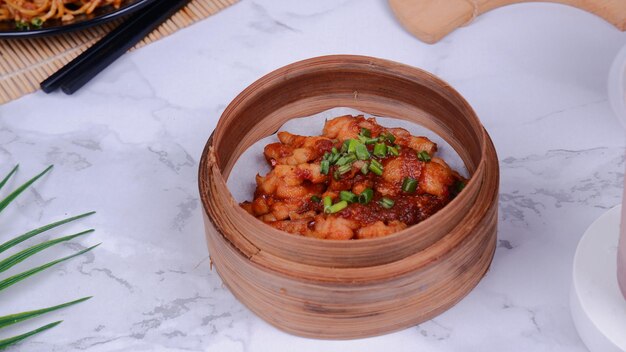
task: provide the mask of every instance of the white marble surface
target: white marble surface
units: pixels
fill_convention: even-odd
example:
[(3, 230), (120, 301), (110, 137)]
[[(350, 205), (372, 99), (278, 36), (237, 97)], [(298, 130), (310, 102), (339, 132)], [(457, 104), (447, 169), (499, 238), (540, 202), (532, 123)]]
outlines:
[[(65, 323), (18, 346), (18, 351), (300, 351), (586, 351), (571, 322), (568, 300), (572, 259), (578, 239), (593, 220), (620, 201), (624, 166), (624, 135), (607, 102), (606, 83), (610, 62), (626, 41), (626, 35), (586, 12), (554, 4), (525, 4), (494, 10), (435, 45), (422, 44), (399, 28), (384, 0), (320, 1), (243, 1), (219, 14), (163, 40), (123, 57), (75, 96), (33, 94), (0, 107), (0, 173), (7, 172), (14, 163), (21, 162), (20, 182), (52, 162), (56, 168), (0, 217), (2, 238), (55, 219), (91, 209), (99, 211), (95, 216), (41, 238), (90, 227), (96, 228), (96, 233), (37, 257), (39, 263), (94, 243), (103, 242), (93, 253), (64, 264), (1, 293), (0, 315), (94, 294), (92, 301), (0, 332), (1, 337), (63, 318)], [(495, 142), (501, 163), (499, 243), (491, 271), (469, 296), (452, 309), (429, 322), (383, 337), (349, 341), (322, 341), (288, 336), (257, 318), (231, 295), (209, 266), (196, 184), (197, 164), (205, 142), (226, 105), (237, 93), (266, 72), (300, 59), (335, 53), (365, 54), (394, 60), (429, 70), (453, 84), (475, 108)]]

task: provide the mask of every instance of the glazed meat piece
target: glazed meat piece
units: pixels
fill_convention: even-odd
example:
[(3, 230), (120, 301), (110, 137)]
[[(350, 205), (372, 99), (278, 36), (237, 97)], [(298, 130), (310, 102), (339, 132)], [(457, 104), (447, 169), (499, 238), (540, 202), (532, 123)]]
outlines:
[(329, 138), (333, 139), (337, 139), (341, 141), (346, 140), (352, 138), (357, 138), (360, 131), (359, 120), (356, 119), (349, 115), (339, 117), (335, 118), (326, 122), (323, 131), (323, 136)]
[(381, 237), (397, 232), (426, 219), (445, 206), (459, 193), (466, 181), (448, 166), (445, 161), (435, 156), (437, 145), (425, 137), (413, 136), (403, 128), (386, 128), (378, 124), (374, 118), (345, 115), (327, 121), (320, 136), (304, 136), (283, 132), (278, 133), (279, 142), (268, 144), (264, 150), (264, 155), (272, 170), (265, 176), (257, 175), (254, 200), (240, 204), (249, 213), (277, 229), (297, 235), (334, 240), (363, 239)]
[(325, 153), (331, 150), (333, 143), (330, 139), (322, 137), (312, 137), (295, 135), (287, 132), (279, 132), (278, 137), (281, 143), (271, 143), (264, 148), (264, 154), (266, 159), (270, 165), (296, 165), (309, 162), (320, 157)]
[(425, 137), (412, 136), (408, 131), (402, 128), (391, 128), (387, 130), (396, 137), (395, 143), (401, 146), (407, 147), (412, 149), (418, 152), (425, 151), (432, 157), (437, 150), (437, 145)]
[(423, 171), (419, 179), (419, 188), (425, 193), (437, 196), (444, 197), (448, 195), (450, 188), (455, 183), (455, 176), (449, 166), (441, 159), (436, 157), (431, 159), (432, 162), (424, 163)]
[(404, 223), (396, 220), (392, 220), (386, 224), (382, 221), (377, 221), (373, 224), (362, 227), (357, 231), (357, 238), (360, 239), (367, 238), (382, 237), (404, 229), (408, 226)]
[(280, 230), (294, 234), (304, 235), (308, 229), (309, 220), (301, 219), (302, 220), (280, 221), (272, 221), (266, 222), (270, 225)]
[(360, 224), (354, 220), (345, 218), (338, 216), (327, 216), (319, 215), (315, 217), (312, 228), (304, 235), (325, 239), (345, 240), (354, 238), (354, 231), (360, 227)]

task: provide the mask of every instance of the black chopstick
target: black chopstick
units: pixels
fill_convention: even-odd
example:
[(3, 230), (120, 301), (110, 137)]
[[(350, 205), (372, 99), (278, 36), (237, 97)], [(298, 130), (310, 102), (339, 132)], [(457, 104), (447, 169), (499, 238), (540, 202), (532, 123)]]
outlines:
[(60, 87), (67, 95), (75, 92), (105, 68), (122, 55), (162, 23), (187, 4), (191, 0), (157, 0), (124, 22), (91, 47), (40, 84), (42, 89), (46, 94)]
[[(40, 87), (44, 92), (49, 93), (54, 91), (59, 88), (66, 79), (70, 76), (75, 75), (77, 71), (89, 65), (96, 55), (100, 53), (119, 37), (119, 35), (123, 33), (122, 27), (126, 25), (130, 25), (138, 20), (146, 12), (139, 12), (135, 15), (130, 17), (126, 21), (85, 51), (45, 80), (40, 83)], [(144, 6), (143, 11), (147, 10)]]

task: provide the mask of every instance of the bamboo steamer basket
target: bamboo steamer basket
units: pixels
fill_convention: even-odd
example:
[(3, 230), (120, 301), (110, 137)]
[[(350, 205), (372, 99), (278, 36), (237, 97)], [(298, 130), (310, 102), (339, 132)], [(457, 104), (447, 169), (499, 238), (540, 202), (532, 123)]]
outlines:
[[(199, 190), (203, 206), (207, 242), (212, 262), (224, 283), (241, 302), (263, 319), (282, 330), (301, 336), (329, 339), (345, 339), (378, 335), (409, 327), (432, 318), (451, 307), (471, 291), (487, 271), (495, 252), (499, 177), (498, 161), (493, 144), (471, 107), (450, 85), (422, 70), (390, 61), (362, 56), (335, 55), (314, 58), (294, 63), (272, 72), (255, 82), (238, 95), (225, 110), (205, 148), (199, 165)], [(427, 220), (387, 237), (348, 241), (321, 240), (288, 234), (263, 223), (244, 211), (233, 198), (226, 185), (231, 169), (240, 155), (255, 142), (276, 132), (283, 123), (292, 118), (311, 115), (338, 106), (351, 107), (377, 116), (390, 116), (420, 124), (439, 134), (457, 151), (472, 176), (466, 186), (454, 200)]]

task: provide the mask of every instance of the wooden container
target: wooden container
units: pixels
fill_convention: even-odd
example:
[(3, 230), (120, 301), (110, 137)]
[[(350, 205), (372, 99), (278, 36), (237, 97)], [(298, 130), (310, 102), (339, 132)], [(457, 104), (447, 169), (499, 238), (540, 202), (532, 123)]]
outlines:
[(622, 31), (626, 31), (626, 1), (622, 0), (447, 0), (443, 1), (439, 0), (388, 0), (391, 8), (397, 19), (404, 28), (420, 40), (430, 44), (435, 43), (456, 29), (469, 24), (478, 16), (484, 13), (500, 7), (521, 3), (538, 2), (547, 2), (558, 3), (575, 7), (594, 14), (603, 18)]
[[(405, 328), (432, 318), (454, 305), (476, 285), (488, 269), (495, 249), (499, 176), (497, 156), (490, 139), (471, 107), (450, 85), (424, 71), (398, 63), (369, 57), (334, 55), (304, 60), (279, 69), (259, 79), (239, 94), (225, 110), (204, 150), (199, 166), (199, 189), (203, 205), (207, 240), (212, 261), (223, 281), (240, 301), (266, 321), (285, 331), (302, 336), (332, 339), (344, 339), (377, 335)], [(449, 204), (427, 220), (387, 237), (347, 241), (322, 240), (288, 234), (263, 223), (240, 208), (227, 188), (226, 181), (235, 162), (244, 150), (260, 139), (272, 134), (288, 119), (310, 115), (338, 106), (352, 107), (374, 115), (397, 117), (428, 127), (450, 143), (462, 158), (472, 177), (464, 190)]]

